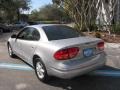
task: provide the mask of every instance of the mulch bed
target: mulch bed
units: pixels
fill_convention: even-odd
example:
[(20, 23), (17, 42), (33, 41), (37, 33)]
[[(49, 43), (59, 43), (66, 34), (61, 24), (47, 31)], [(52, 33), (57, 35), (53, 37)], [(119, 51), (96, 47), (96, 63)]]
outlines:
[(120, 43), (120, 35), (114, 36), (116, 37), (112, 36), (106, 35), (108, 36), (102, 36), (102, 39), (107, 42), (112, 43)]
[[(101, 37), (105, 42), (112, 43), (120, 43), (120, 35), (111, 34), (110, 36), (107, 32), (100, 32), (101, 36)], [(85, 35), (92, 36), (90, 37), (95, 37), (95, 32), (90, 32), (89, 35), (88, 34), (87, 32), (84, 32)]]

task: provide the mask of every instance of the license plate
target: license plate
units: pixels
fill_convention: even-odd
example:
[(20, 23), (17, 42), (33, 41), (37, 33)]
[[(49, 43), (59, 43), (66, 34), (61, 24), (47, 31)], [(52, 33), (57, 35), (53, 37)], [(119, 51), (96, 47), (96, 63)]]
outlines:
[(84, 49), (83, 53), (85, 57), (88, 57), (93, 55), (93, 49), (91, 48), (86, 48), (88, 49)]

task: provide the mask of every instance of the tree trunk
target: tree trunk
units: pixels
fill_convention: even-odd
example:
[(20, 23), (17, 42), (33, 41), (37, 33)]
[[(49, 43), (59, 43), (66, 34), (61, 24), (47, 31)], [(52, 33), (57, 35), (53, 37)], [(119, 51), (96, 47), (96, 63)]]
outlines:
[(18, 7), (17, 12), (17, 20), (20, 21), (20, 11)]

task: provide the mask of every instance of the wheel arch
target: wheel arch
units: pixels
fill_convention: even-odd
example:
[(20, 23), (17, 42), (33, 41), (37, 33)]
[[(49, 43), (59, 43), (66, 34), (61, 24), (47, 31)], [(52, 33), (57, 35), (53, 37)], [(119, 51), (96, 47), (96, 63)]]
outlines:
[(9, 40), (7, 43), (8, 46), (9, 42)]
[(32, 59), (32, 64), (34, 68), (37, 60), (35, 59), (38, 58), (41, 60), (40, 56), (36, 54), (35, 54)]
[(7, 41), (7, 48), (8, 46), (9, 45), (11, 44), (9, 43), (11, 42)]

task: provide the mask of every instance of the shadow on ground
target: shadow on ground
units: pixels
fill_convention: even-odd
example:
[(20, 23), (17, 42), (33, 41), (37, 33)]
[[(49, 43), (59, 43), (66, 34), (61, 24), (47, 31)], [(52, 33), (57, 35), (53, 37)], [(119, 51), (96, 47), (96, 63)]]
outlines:
[[(90, 75), (86, 75), (78, 77), (77, 77), (73, 79), (69, 80), (65, 80), (56, 78), (52, 78), (52, 79), (48, 84), (53, 86), (63, 88), (63, 90), (120, 90), (120, 76), (118, 77), (106, 76), (102, 76), (92, 75), (94, 76)], [(117, 69), (110, 67), (104, 67), (104, 69), (111, 70), (117, 70)]]
[[(50, 86), (62, 88), (64, 90), (120, 90), (120, 69), (118, 69), (113, 67), (107, 66), (105, 66), (101, 68), (95, 71), (95, 72), (97, 71), (112, 72), (112, 73), (113, 74), (109, 73), (105, 75), (99, 74), (93, 74), (93, 72), (90, 72), (90, 74), (85, 75), (74, 78), (75, 79), (66, 80), (53, 77), (50, 79), (49, 83), (46, 84)], [(114, 74), (117, 72), (117, 75)], [(18, 58), (17, 56), (16, 58)]]

